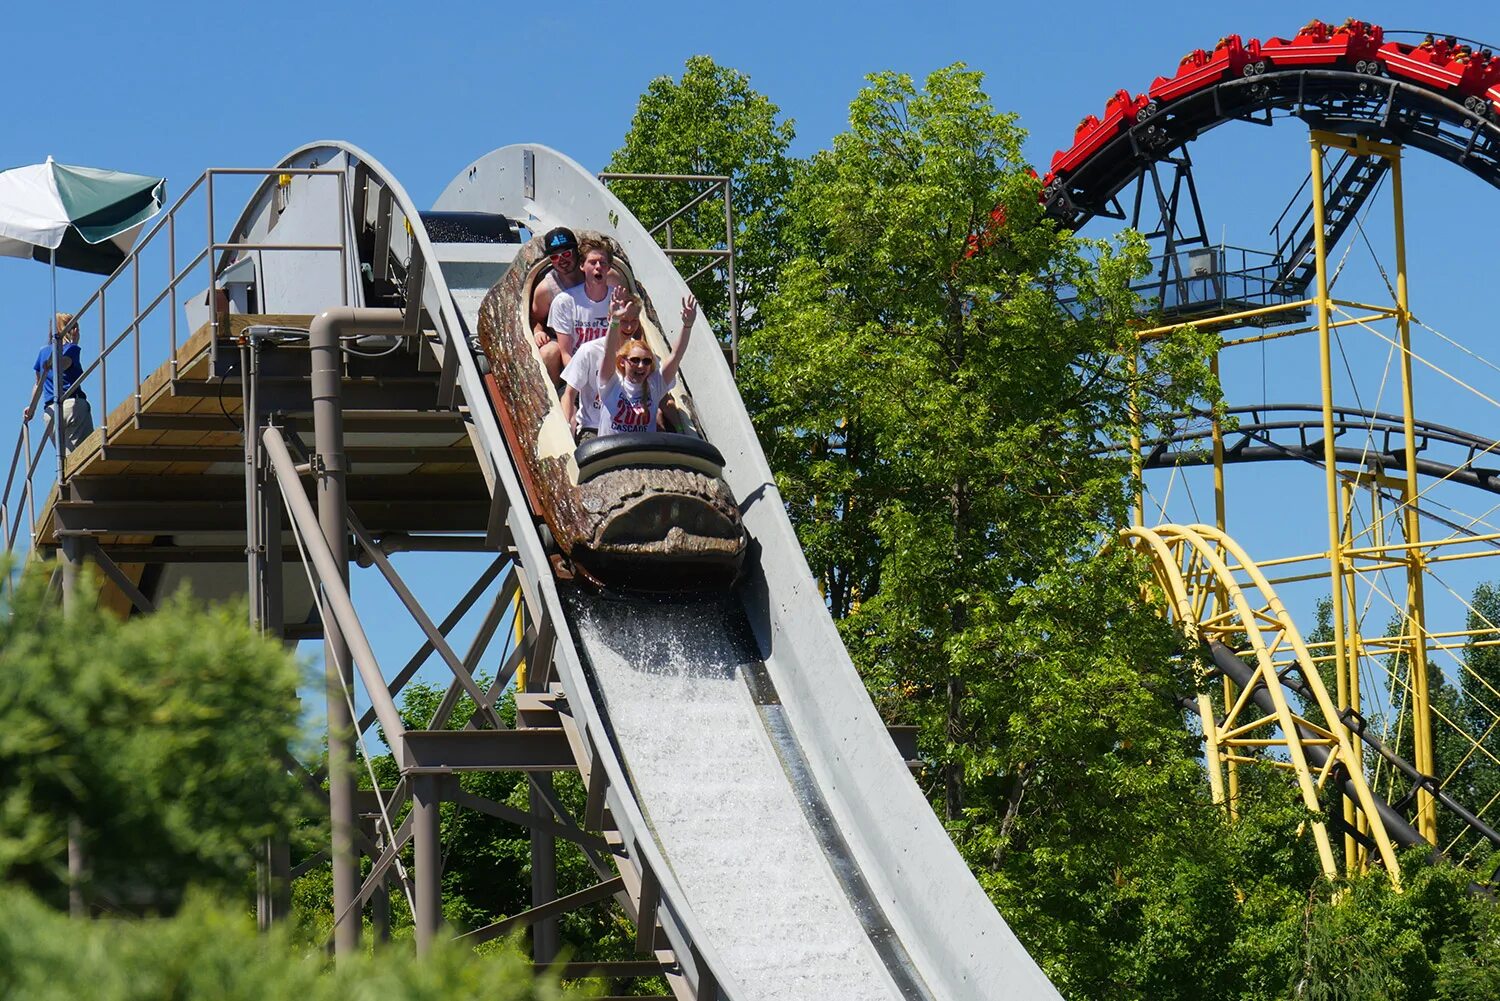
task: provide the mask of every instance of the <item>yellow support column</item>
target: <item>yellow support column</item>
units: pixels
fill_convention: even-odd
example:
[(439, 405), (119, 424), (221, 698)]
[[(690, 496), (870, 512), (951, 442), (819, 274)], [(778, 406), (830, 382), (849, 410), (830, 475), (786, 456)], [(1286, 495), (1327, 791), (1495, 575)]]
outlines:
[[(1407, 487), (1403, 500), (1409, 598), (1408, 614), (1411, 643), (1413, 730), (1416, 767), (1426, 776), (1435, 772), (1429, 697), (1425, 621), (1424, 582), (1424, 555), (1420, 547), (1420, 527), (1417, 503), (1420, 492), (1417, 479), (1410, 335), (1410, 312), (1408, 298), (1401, 156), (1397, 148), (1387, 155), (1391, 170), (1396, 274), (1397, 322), (1401, 354), (1404, 448)], [(1437, 843), (1435, 801), (1427, 789), (1419, 789), (1417, 797), (1417, 825), (1421, 834), (1431, 843)]]
[[(513, 636), (516, 647), (520, 647), (523, 641), (525, 620), (524, 615), (525, 605), (519, 588), (513, 598)], [(523, 658), (519, 662), (515, 677), (516, 692), (526, 691), (528, 667), (527, 661)]]
[[(1222, 423), (1216, 411), (1211, 420), (1214, 480), (1215, 526), (1222, 533), (1227, 533), (1227, 515), (1223, 434)], [(1239, 787), (1237, 762), (1230, 757), (1225, 762), (1227, 783), (1215, 790), (1216, 802), (1222, 801), (1226, 803), (1228, 815), (1233, 820), (1236, 815)], [(1224, 703), (1226, 709), (1236, 703), (1237, 690), (1232, 680), (1226, 676), (1222, 679)], [(1215, 614), (1221, 614), (1229, 609), (1227, 590), (1220, 581), (1215, 588), (1216, 605)], [(1216, 383), (1220, 378), (1220, 353), (1217, 347), (1210, 361), (1212, 375)], [(1219, 786), (1219, 775), (1215, 764), (1213, 776), (1215, 786)], [(1199, 697), (1203, 706), (1211, 705), (1211, 700)], [(1211, 721), (1205, 718), (1205, 734)]]
[[(1318, 318), (1320, 371), (1324, 443), (1325, 489), (1329, 530), (1332, 621), (1334, 648), (1334, 673), (1340, 688), (1344, 688), (1348, 674), (1345, 615), (1342, 494), (1337, 465), (1334, 428), (1329, 289), (1327, 259), (1323, 153), (1324, 135), (1314, 131), (1311, 136), (1311, 184), (1313, 199), (1313, 224), (1315, 237), (1316, 303)], [(1329, 719), (1330, 729), (1344, 729), (1338, 719)], [(1344, 693), (1340, 691), (1339, 702), (1345, 706)]]
[(1141, 454), (1141, 416), (1139, 410), (1136, 384), (1139, 374), (1139, 346), (1132, 351), (1131, 365), (1133, 375), (1137, 378), (1133, 381), (1130, 393), (1129, 416), (1131, 424), (1131, 432), (1129, 442), (1131, 457), (1131, 473), (1134, 496), (1133, 514), (1135, 527), (1144, 527), (1145, 514), (1144, 499), (1144, 475)]

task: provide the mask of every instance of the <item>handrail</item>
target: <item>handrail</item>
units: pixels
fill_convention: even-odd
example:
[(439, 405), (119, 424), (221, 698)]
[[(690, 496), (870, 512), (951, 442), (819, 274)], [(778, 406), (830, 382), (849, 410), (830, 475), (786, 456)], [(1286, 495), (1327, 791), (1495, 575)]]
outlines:
[[(66, 390), (55, 393), (54, 429), (59, 442), (63, 440), (60, 402), (82, 391), (87, 381), (97, 378), (100, 445), (106, 449), (111, 441), (108, 363), (111, 355), (126, 349), (132, 357), (134, 414), (138, 417), (142, 408), (142, 340), (144, 322), (156, 315), (164, 302), (169, 303), (167, 326), (171, 383), (177, 381), (178, 318), (175, 306), (178, 291), (193, 273), (207, 262), (210, 272), (207, 283), (211, 289), (216, 279), (215, 254), (245, 250), (338, 253), (342, 272), (347, 272), (347, 243), (267, 243), (225, 242), (214, 239), (214, 181), (217, 176), (260, 177), (326, 176), (339, 179), (339, 203), (344, 205), (347, 176), (343, 168), (278, 166), (261, 168), (217, 167), (204, 170), (156, 219), (118, 266), (75, 310), (75, 322), (82, 331), (83, 319), (92, 310), (98, 314), (98, 353)], [(47, 443), (44, 439), (31, 454), (27, 419), (20, 427), (0, 498), (1, 533), (6, 555), (14, 552), (20, 526), (22, 501), (33, 509), (26, 517), (35, 538), (35, 474)], [(207, 228), (203, 246), (180, 268), (178, 263), (177, 221), (200, 191), (208, 206)], [(142, 305), (140, 287), (143, 256), (149, 249), (165, 250), (167, 269), (166, 285)], [(131, 302), (127, 320), (111, 338), (105, 296), (128, 271), (131, 279)], [(57, 483), (65, 485), (70, 477), (64, 455), (57, 456)], [(219, 312), (211, 307), (209, 320), (217, 335)], [(23, 455), (27, 456), (24, 477), (20, 476)], [(19, 478), (22, 492), (13, 496)], [(164, 249), (158, 240), (165, 233)]]

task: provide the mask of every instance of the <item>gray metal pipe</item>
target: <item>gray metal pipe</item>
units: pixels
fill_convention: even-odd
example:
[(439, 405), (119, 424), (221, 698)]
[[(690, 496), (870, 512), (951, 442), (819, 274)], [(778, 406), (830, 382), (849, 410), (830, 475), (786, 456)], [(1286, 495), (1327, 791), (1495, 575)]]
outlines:
[[(1372, 797), (1377, 811), (1389, 835), (1402, 847), (1421, 845), (1431, 846), (1402, 814), (1372, 792)], [(1254, 671), (1225, 645), (1216, 642), (1211, 644), (1211, 654), (1215, 666), (1243, 689), (1250, 683)], [(1325, 746), (1318, 744), (1305, 744), (1304, 749), (1309, 765), (1316, 770), (1321, 770), (1328, 762), (1329, 752)], [(1269, 692), (1259, 686), (1251, 697), (1258, 707), (1269, 715), (1274, 714), (1275, 708)], [(1358, 802), (1351, 780), (1346, 776), (1334, 777), (1342, 793), (1352, 802)], [(1304, 730), (1303, 737), (1311, 740), (1318, 735)]]
[[(324, 311), (310, 323), (311, 392), (314, 430), (313, 470), (317, 476), (318, 522), (329, 550), (332, 574), (324, 576), (325, 598), (331, 591), (329, 584), (335, 578), (346, 595), (349, 581), (346, 479), (347, 463), (343, 440), (341, 389), (343, 355), (339, 338), (356, 332), (395, 333), (405, 330), (402, 310), (344, 307)], [(328, 728), (328, 769), (335, 915), (335, 956), (352, 956), (358, 952), (362, 917), (355, 904), (360, 882), (356, 837), (354, 721), (343, 692), (352, 689), (353, 674), (349, 654), (349, 641), (335, 616), (324, 616), (325, 672)]]

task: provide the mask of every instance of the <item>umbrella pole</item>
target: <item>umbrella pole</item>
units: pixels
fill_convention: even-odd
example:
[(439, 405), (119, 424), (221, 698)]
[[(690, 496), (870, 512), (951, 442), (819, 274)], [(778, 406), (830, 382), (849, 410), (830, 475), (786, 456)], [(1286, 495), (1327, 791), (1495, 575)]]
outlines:
[[(54, 445), (57, 453), (58, 487), (57, 500), (64, 500), (65, 444), (63, 379), (61, 367), (62, 353), (62, 334), (57, 328), (57, 282), (56, 251), (55, 247), (50, 254), (52, 313), (47, 322), (52, 350), (53, 401), (51, 414)], [(65, 536), (61, 539), (60, 550), (64, 609), (70, 608), (76, 599), (77, 579), (81, 564), (77, 539)], [(70, 837), (70, 859), (72, 854)]]
[(52, 248), (49, 253), (51, 286), (51, 313), (48, 319), (49, 340), (52, 346), (52, 376), (54, 387), (52, 410), (52, 426), (57, 462), (57, 480), (60, 494), (63, 484), (64, 475), (63, 422), (62, 415), (61, 340), (56, 321), (58, 308), (56, 248)]

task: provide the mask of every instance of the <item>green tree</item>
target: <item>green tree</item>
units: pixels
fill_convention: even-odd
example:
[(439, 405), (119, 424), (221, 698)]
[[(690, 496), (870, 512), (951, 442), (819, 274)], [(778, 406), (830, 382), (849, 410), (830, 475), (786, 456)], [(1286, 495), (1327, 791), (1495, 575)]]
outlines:
[(233, 893), (246, 887), (255, 848), (265, 837), (294, 823), (301, 797), (284, 764), (297, 732), (297, 665), (282, 648), (251, 631), (242, 607), (200, 608), (185, 597), (175, 598), (153, 615), (121, 621), (82, 600), (66, 615), (48, 585), (44, 567), (20, 576), (0, 601), (0, 770), (6, 777), (0, 807), (0, 876), (31, 887), (57, 905), (67, 892), (66, 846), (71, 822), (88, 864), (84, 895), (99, 907), (126, 911), (171, 910), (191, 884)]
[(0, 889), (0, 980), (0, 996), (28, 1001), (161, 1001), (258, 1001), (288, 998), (309, 1001), (379, 997), (388, 1001), (552, 1001), (565, 996), (553, 981), (533, 978), (529, 961), (503, 942), (481, 954), (451, 943), (440, 943), (432, 954), (418, 961), (410, 949), (394, 949), (341, 961), (331, 970), (322, 951), (295, 947), (283, 931), (260, 935), (246, 916), (201, 896), (191, 897), (179, 914), (169, 919), (135, 921), (112, 918), (80, 923), (57, 914), (23, 891)]
[[(1205, 796), (1196, 751), (1170, 696), (1191, 686), (1175, 637), (1141, 601), (1142, 569), (1129, 555), (1105, 545), (1128, 516), (1127, 460), (1100, 453), (1099, 442), (1125, 440), (1133, 407), (1147, 425), (1213, 397), (1205, 337), (1194, 334), (1138, 346), (1130, 328), (1136, 307), (1127, 282), (1145, 266), (1140, 241), (1086, 245), (1044, 222), (1013, 117), (995, 113), (974, 74), (958, 65), (931, 74), (920, 89), (902, 74), (876, 74), (851, 106), (850, 128), (799, 172), (789, 198), (787, 238), (792, 255), (765, 305), (764, 327), (746, 340), (742, 378), (783, 491), (852, 653), (887, 718), (919, 724), (933, 798), (970, 864), (1022, 938), (1069, 997), (1190, 996), (1215, 975), (1225, 930), (1206, 916), (1229, 905), (1226, 864), (1215, 845), (1223, 824)], [(969, 253), (970, 237), (987, 226), (980, 251)], [(1063, 289), (1074, 290), (1075, 307), (1058, 306)]]
[[(642, 96), (621, 147), (614, 154), (606, 170), (617, 172), (673, 174), (711, 174), (731, 177), (735, 248), (735, 284), (741, 333), (757, 326), (759, 301), (774, 288), (781, 252), (782, 208), (795, 163), (786, 153), (795, 133), (794, 126), (768, 98), (751, 87), (749, 77), (700, 54), (687, 59), (680, 81), (664, 75), (652, 81)], [(703, 185), (680, 182), (615, 181), (610, 187), (647, 227), (660, 223), (702, 191)], [(726, 249), (723, 199), (711, 198), (671, 223), (674, 246), (699, 249)], [(728, 336), (729, 305), (724, 271), (718, 268), (692, 286), (705, 316), (721, 336)], [(677, 257), (677, 266), (686, 278), (704, 266), (703, 257)], [(665, 317), (673, 304), (657, 304)]]

